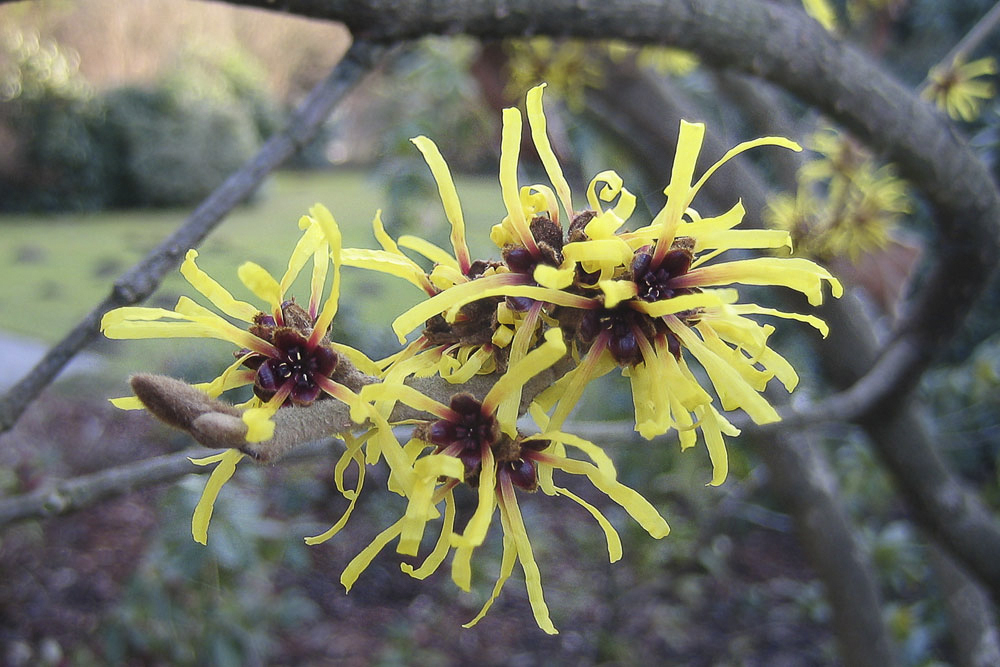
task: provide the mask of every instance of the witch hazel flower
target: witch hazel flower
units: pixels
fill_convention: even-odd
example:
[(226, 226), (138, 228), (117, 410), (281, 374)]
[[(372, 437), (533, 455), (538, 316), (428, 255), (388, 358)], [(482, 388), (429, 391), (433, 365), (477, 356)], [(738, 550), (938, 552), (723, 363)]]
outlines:
[[(103, 317), (101, 329), (109, 339), (176, 338), (213, 338), (228, 341), (235, 346), (235, 361), (214, 380), (194, 386), (212, 398), (237, 387), (252, 385), (254, 396), (246, 403), (232, 407), (245, 423), (245, 442), (258, 443), (272, 439), (275, 427), (272, 417), (283, 407), (308, 406), (320, 400), (335, 399), (351, 406), (359, 403), (359, 396), (341, 381), (358, 375), (358, 368), (369, 373), (378, 369), (360, 351), (329, 340), (328, 331), (339, 307), (341, 234), (336, 222), (327, 209), (318, 203), (298, 222), (302, 232), (280, 280), (274, 278), (266, 269), (250, 261), (240, 266), (237, 275), (246, 288), (267, 305), (265, 310), (237, 298), (197, 266), (198, 251), (189, 250), (180, 271), (191, 286), (219, 312), (214, 311), (183, 295), (174, 308), (126, 307), (112, 310)], [(216, 465), (194, 514), (192, 530), (196, 540), (205, 544), (212, 507), (221, 488), (233, 476), (237, 463), (248, 455), (236, 447), (221, 453), (191, 461), (198, 465)], [(311, 292), (308, 302), (301, 305), (286, 293), (310, 259), (312, 263)], [(358, 492), (343, 489), (342, 470), (352, 460), (364, 465), (357, 451), (369, 437), (354, 438), (346, 433), (350, 443), (341, 461), (338, 488), (353, 500)], [(137, 397), (113, 400), (115, 406), (131, 409), (146, 407)], [(323, 294), (332, 262), (333, 279), (329, 294), (324, 300)]]
[[(412, 457), (413, 478), (404, 515), (381, 533), (347, 565), (340, 579), (348, 592), (380, 551), (396, 539), (399, 554), (417, 556), (428, 523), (441, 518), (441, 529), (434, 547), (418, 567), (403, 562), (403, 572), (422, 580), (440, 568), (448, 554), (452, 552), (451, 578), (463, 591), (471, 590), (471, 556), (483, 543), (497, 514), (503, 534), (503, 555), (499, 575), (491, 595), (479, 613), (465, 627), (473, 626), (485, 615), (520, 562), (534, 619), (542, 631), (556, 633), (543, 595), (540, 572), (533, 553), (525, 520), (520, 510), (518, 496), (541, 489), (548, 496), (565, 496), (583, 506), (604, 530), (612, 563), (622, 557), (620, 536), (598, 509), (567, 489), (557, 486), (553, 477), (555, 471), (586, 477), (595, 487), (628, 512), (649, 534), (658, 539), (668, 534), (670, 528), (655, 508), (637, 492), (617, 481), (613, 463), (600, 447), (573, 435), (551, 430), (533, 435), (522, 435), (513, 421), (499, 417), (499, 407), (512, 392), (519, 392), (527, 382), (566, 356), (566, 347), (558, 328), (548, 329), (543, 342), (505, 372), (481, 400), (466, 392), (456, 393), (446, 405), (403, 384), (373, 384), (361, 390), (363, 399), (400, 402), (433, 416), (417, 423), (412, 438), (403, 449)], [(456, 532), (456, 494), (465, 488), (476, 494), (476, 506), (461, 532)], [(567, 447), (580, 451), (589, 461), (567, 456)]]
[[(631, 383), (637, 431), (648, 439), (675, 429), (685, 450), (695, 444), (700, 430), (713, 462), (712, 484), (721, 484), (729, 467), (723, 438), (740, 433), (721, 412), (742, 409), (756, 424), (777, 421), (779, 415), (762, 394), (771, 379), (776, 377), (790, 392), (799, 380), (792, 366), (767, 344), (775, 327), (751, 319), (759, 315), (804, 321), (826, 335), (826, 327), (818, 318), (740, 302), (737, 284), (787, 287), (805, 294), (813, 306), (822, 302), (824, 282), (839, 296), (843, 287), (828, 271), (807, 259), (770, 257), (724, 261), (718, 257), (727, 251), (773, 249), (792, 245), (786, 230), (736, 230), (745, 213), (741, 203), (719, 216), (703, 217), (690, 206), (707, 179), (728, 160), (749, 149), (769, 144), (799, 151), (799, 145), (781, 137), (767, 137), (738, 144), (695, 181), (694, 173), (706, 126), (682, 121), (670, 182), (665, 189), (666, 202), (650, 224), (629, 231), (627, 224), (636, 202), (615, 171), (600, 172), (587, 187), (587, 209), (575, 210), (569, 187), (547, 137), (540, 85), (527, 94), (527, 111), (533, 140), (552, 185), (517, 186), (516, 166), (522, 119), (517, 109), (505, 109), (500, 172), (501, 189), (507, 214), (490, 234), (500, 249), (508, 271), (463, 285), (461, 290), (446, 290), (405, 312), (393, 325), (402, 334), (441, 314), (449, 322), (474, 301), (503, 297), (505, 303), (535, 314), (534, 334), (555, 326), (565, 331), (576, 367), (535, 400), (531, 413), (541, 425), (559, 430), (591, 380), (618, 367)], [(562, 237), (551, 232), (560, 229), (560, 203), (568, 225)], [(697, 363), (709, 378), (705, 387), (690, 364)], [(517, 410), (512, 400), (506, 410)]]
[[(817, 318), (740, 302), (737, 289), (717, 287), (736, 284), (782, 286), (802, 292), (814, 306), (822, 301), (824, 283), (829, 283), (836, 297), (843, 293), (840, 283), (822, 267), (806, 259), (769, 257), (716, 262), (716, 257), (731, 249), (768, 249), (791, 245), (788, 233), (776, 230), (735, 230), (744, 213), (741, 203), (716, 218), (703, 218), (689, 206), (699, 190), (714, 171), (734, 156), (756, 146), (775, 145), (798, 150), (796, 143), (772, 136), (737, 145), (692, 184), (695, 166), (705, 132), (704, 125), (682, 121), (666, 202), (650, 224), (631, 232), (588, 224), (582, 230), (572, 256), (590, 271), (604, 271), (593, 289), (574, 290), (589, 297), (582, 313), (555, 315), (571, 332), (583, 355), (578, 366), (537, 400), (539, 413), (555, 405), (548, 428), (559, 428), (591, 379), (620, 366), (631, 382), (637, 431), (647, 439), (677, 429), (683, 449), (695, 445), (697, 431), (701, 430), (713, 464), (712, 485), (722, 484), (728, 472), (728, 460), (723, 437), (740, 433), (719, 411), (741, 409), (758, 425), (779, 420), (778, 414), (762, 394), (771, 379), (776, 377), (790, 392), (799, 380), (792, 366), (767, 344), (775, 327), (756, 323), (749, 315), (763, 315), (801, 320), (826, 333), (826, 326)], [(719, 402), (702, 386), (688, 364), (692, 360), (702, 367)], [(619, 257), (608, 251), (608, 242), (618, 243)]]
[[(269, 419), (282, 405), (308, 405), (316, 400), (329, 397), (352, 403), (354, 393), (336, 380), (338, 366), (345, 358), (371, 368), (372, 364), (361, 352), (329, 340), (327, 332), (336, 314), (339, 304), (341, 235), (335, 220), (325, 207), (316, 204), (298, 223), (303, 231), (280, 281), (259, 265), (249, 261), (239, 267), (238, 276), (246, 288), (268, 305), (266, 311), (238, 299), (196, 265), (197, 251), (189, 250), (180, 271), (192, 287), (215, 307), (221, 315), (182, 295), (173, 310), (145, 307), (124, 307), (109, 312), (103, 317), (101, 329), (107, 337), (117, 339), (163, 338), (216, 338), (234, 343), (236, 361), (215, 380), (200, 386), (212, 397), (235, 387), (253, 385), (254, 396), (243, 413), (248, 442), (260, 442), (273, 436), (274, 424)], [(310, 258), (313, 262), (310, 301), (303, 307), (285, 294)], [(333, 256), (333, 285), (326, 300), (321, 297)], [(118, 402), (118, 406), (137, 407), (132, 401)], [(243, 321), (246, 329), (234, 324), (231, 320)]]
[(988, 57), (968, 62), (961, 55), (950, 62), (934, 66), (928, 74), (928, 83), (920, 95), (925, 99), (931, 100), (952, 119), (971, 123), (979, 117), (984, 103), (995, 97), (996, 91), (993, 81), (989, 78), (996, 75), (998, 70), (996, 57)]
[[(518, 363), (538, 341), (543, 330), (556, 324), (548, 315), (545, 302), (517, 293), (517, 286), (537, 287), (536, 273), (541, 272), (550, 280), (565, 286), (572, 280), (573, 269), (558, 271), (564, 260), (562, 252), (564, 233), (560, 218), (560, 201), (567, 212), (572, 212), (569, 188), (556, 162), (545, 129), (545, 120), (541, 110), (543, 85), (528, 92), (528, 114), (532, 124), (532, 138), (548, 170), (556, 169), (552, 187), (542, 184), (518, 187), (517, 169), (522, 131), (522, 114), (515, 108), (504, 109), (499, 175), (506, 216), (491, 228), (490, 236), (501, 252), (501, 262), (480, 260), (471, 264), (476, 270), (457, 277), (441, 260), (436, 265), (430, 277), (454, 278), (449, 283), (439, 279), (435, 283), (439, 289), (428, 299), (396, 318), (392, 326), (402, 342), (408, 333), (422, 326), (423, 331), (414, 346), (450, 333), (472, 332), (484, 346), (475, 354), (484, 356), (487, 349), (494, 354), (492, 363), (477, 367), (486, 372)], [(446, 212), (454, 230), (461, 219), (461, 209), (449, 171), (436, 146), (425, 136), (413, 140), (424, 155), (437, 181)], [(504, 419), (515, 418), (521, 394), (516, 389), (499, 408)], [(408, 364), (404, 355), (394, 359), (387, 372), (398, 370), (398, 364)], [(460, 246), (454, 241), (460, 236), (453, 231), (452, 237), (457, 258), (461, 258)], [(573, 301), (573, 296), (557, 296), (557, 302)], [(476, 339), (466, 333), (464, 341), (475, 344)], [(461, 248), (465, 249), (462, 221)], [(432, 253), (424, 252), (425, 256), (436, 261)], [(411, 248), (419, 249), (413, 241), (408, 241)]]
[(778, 194), (769, 199), (763, 218), (769, 226), (788, 231), (793, 241), (797, 255), (830, 262), (845, 258), (856, 265), (867, 256), (886, 250), (899, 241), (900, 221), (902, 216), (912, 211), (913, 206), (907, 183), (897, 175), (893, 165), (879, 165), (868, 152), (843, 133), (827, 127), (812, 135), (809, 147), (818, 154), (802, 166), (798, 174), (799, 185), (796, 194)]
[[(377, 250), (350, 248), (343, 250), (344, 265), (374, 270), (403, 278), (432, 297), (447, 291), (451, 294), (461, 293), (475, 280), (491, 280), (498, 274), (509, 270), (498, 261), (472, 260), (466, 240), (466, 227), (460, 199), (448, 166), (435, 143), (427, 137), (419, 136), (411, 140), (424, 158), (435, 178), (446, 217), (451, 228), (452, 253), (426, 240), (407, 234), (394, 241), (386, 232), (379, 211), (373, 221), (374, 234), (382, 249)], [(430, 316), (420, 336), (403, 350), (379, 363), (386, 370), (385, 381), (402, 381), (409, 376), (435, 373), (452, 383), (461, 384), (478, 374), (488, 374), (496, 371), (498, 358), (507, 356), (502, 350), (514, 339), (518, 324), (511, 317), (498, 323), (495, 311), (502, 298), (476, 301), (448, 323), (439, 315)], [(428, 273), (400, 248), (414, 252), (433, 263), (433, 269)], [(396, 329), (402, 343), (405, 334)]]
[[(506, 109), (504, 115), (499, 179), (508, 214), (490, 233), (501, 249), (502, 261), (472, 260), (466, 241), (466, 226), (458, 194), (448, 166), (435, 143), (422, 135), (412, 140), (429, 166), (437, 184), (445, 215), (450, 225), (453, 254), (422, 239), (406, 235), (394, 241), (385, 231), (379, 214), (372, 222), (381, 250), (344, 249), (345, 264), (395, 275), (422, 289), (430, 298), (396, 319), (392, 327), (403, 343), (407, 333), (422, 326), (421, 334), (401, 352), (383, 361), (385, 381), (403, 381), (408, 376), (435, 373), (453, 383), (464, 383), (476, 374), (489, 374), (519, 362), (536, 343), (545, 317), (543, 303), (505, 294), (506, 287), (519, 284), (535, 284), (534, 272), (540, 265), (553, 272), (563, 261), (561, 250), (564, 234), (560, 224), (558, 200), (552, 188), (541, 184), (518, 189), (516, 173), (521, 133), (521, 117), (517, 109)], [(514, 415), (520, 399), (516, 392), (500, 408), (506, 419)], [(416, 252), (435, 265), (429, 274), (400, 248)], [(541, 152), (551, 155), (542, 117), (542, 132), (532, 134)], [(533, 111), (540, 112), (541, 86), (529, 93), (529, 104), (534, 103)], [(444, 304), (462, 301), (462, 307), (443, 317)], [(557, 188), (560, 197), (569, 197), (564, 178)], [(498, 295), (486, 298), (481, 292), (494, 287)]]

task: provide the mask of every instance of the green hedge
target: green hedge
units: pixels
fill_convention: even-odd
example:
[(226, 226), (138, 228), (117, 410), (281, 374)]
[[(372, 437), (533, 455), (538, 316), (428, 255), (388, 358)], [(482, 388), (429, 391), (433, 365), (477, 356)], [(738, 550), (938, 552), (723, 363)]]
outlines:
[(214, 59), (198, 53), (183, 57), (156, 85), (147, 87), (129, 86), (94, 95), (76, 72), (76, 55), (52, 41), (18, 34), (0, 40), (0, 207), (0, 211), (89, 210), (117, 207), (161, 207), (189, 205), (202, 199), (255, 152), (261, 141), (280, 121), (280, 114), (246, 68), (234, 67), (232, 57)]

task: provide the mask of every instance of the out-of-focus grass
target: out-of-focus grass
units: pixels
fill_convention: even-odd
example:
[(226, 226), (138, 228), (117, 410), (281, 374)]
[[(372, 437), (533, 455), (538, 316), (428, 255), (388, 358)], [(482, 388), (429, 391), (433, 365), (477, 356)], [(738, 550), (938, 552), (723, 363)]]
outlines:
[[(49, 343), (55, 342), (108, 293), (114, 280), (183, 222), (189, 210), (130, 211), (44, 216), (0, 216), (0, 321), (0, 330)], [(280, 277), (299, 233), (297, 221), (317, 201), (330, 208), (342, 228), (345, 246), (376, 247), (370, 224), (374, 213), (387, 199), (362, 171), (340, 170), (332, 172), (280, 172), (271, 178), (258, 200), (233, 212), (199, 247), (199, 265), (237, 296), (256, 303), (256, 299), (237, 281), (236, 267), (250, 259)], [(371, 272), (347, 268), (344, 272), (341, 325), (362, 338), (369, 331), (385, 346), (391, 320), (420, 297), (420, 291), (402, 281)], [(112, 358), (113, 369), (158, 371), (177, 367), (178, 360), (198, 352), (198, 359), (217, 350), (220, 365), (229, 361), (228, 344), (205, 341), (171, 341), (154, 340), (100, 345)], [(488, 229), (502, 217), (502, 202), (490, 179), (457, 179), (474, 252), (489, 253)], [(193, 294), (178, 272), (172, 272), (147, 304), (171, 307), (179, 294)], [(425, 234), (445, 243), (448, 235), (439, 202), (429, 201), (422, 219), (430, 221), (428, 229), (404, 231)], [(393, 212), (383, 211), (383, 220), (394, 237), (403, 232), (393, 228)], [(302, 302), (308, 298), (308, 287), (304, 279), (294, 292)], [(212, 377), (210, 369), (200, 373), (181, 364), (178, 370), (195, 372), (202, 378)]]

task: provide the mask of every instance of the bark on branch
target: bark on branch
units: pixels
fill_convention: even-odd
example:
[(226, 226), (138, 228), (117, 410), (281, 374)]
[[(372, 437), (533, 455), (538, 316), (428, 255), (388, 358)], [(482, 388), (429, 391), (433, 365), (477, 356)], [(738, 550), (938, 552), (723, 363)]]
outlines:
[(974, 157), (946, 119), (859, 52), (830, 35), (796, 7), (784, 7), (758, 0), (670, 0), (653, 4), (636, 0), (550, 0), (545, 3), (521, 0), (229, 0), (232, 4), (260, 7), (346, 23), (353, 33), (375, 40), (393, 41), (433, 34), (465, 34), (491, 39), (539, 34), (600, 39), (619, 38), (642, 44), (667, 44), (695, 51), (708, 65), (745, 72), (767, 79), (832, 117), (899, 166), (902, 174), (924, 193), (934, 209), (939, 235), (937, 263), (924, 282), (924, 289), (885, 350), (854, 392), (831, 403), (838, 413), (856, 418), (893, 411), (965, 316), (1000, 256), (1000, 196), (985, 167)]
[[(135, 490), (173, 481), (187, 474), (204, 474), (212, 472), (213, 466), (194, 466), (188, 458), (207, 456), (209, 452), (203, 448), (197, 447), (186, 451), (158, 456), (108, 468), (95, 473), (49, 482), (34, 492), (7, 498), (0, 498), (0, 526), (19, 521), (51, 517), (71, 513), (105, 499), (115, 497)], [(308, 460), (330, 452), (329, 439), (299, 447), (289, 460)]]

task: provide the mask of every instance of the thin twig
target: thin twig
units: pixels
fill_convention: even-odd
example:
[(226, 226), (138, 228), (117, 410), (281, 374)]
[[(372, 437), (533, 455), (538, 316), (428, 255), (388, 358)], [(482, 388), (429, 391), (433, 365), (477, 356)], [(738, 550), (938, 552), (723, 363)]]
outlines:
[(959, 58), (965, 58), (980, 46), (983, 41), (1000, 25), (1000, 1), (994, 7), (981, 18), (973, 27), (951, 50), (940, 62), (945, 65), (949, 65)]
[(249, 197), (269, 174), (310, 141), (336, 105), (372, 67), (387, 48), (357, 40), (329, 75), (313, 89), (293, 115), (286, 128), (269, 139), (254, 156), (205, 199), (176, 231), (116, 281), (110, 294), (89, 313), (16, 384), (0, 398), (0, 434), (12, 428), (26, 408), (63, 368), (98, 332), (101, 319), (106, 312), (116, 307), (134, 304), (146, 298), (158, 287), (164, 276), (176, 266), (187, 249), (195, 247), (238, 205)]
[[(164, 455), (107, 468), (98, 472), (53, 482), (31, 493), (0, 499), (0, 526), (24, 520), (45, 518), (71, 513), (85, 508), (99, 501), (155, 485), (170, 482), (189, 474), (204, 474), (212, 471), (214, 466), (194, 466), (189, 459), (210, 455), (212, 451), (197, 447), (181, 452)], [(310, 443), (299, 448), (285, 459), (289, 462), (315, 459), (330, 452), (330, 444), (337, 441), (329, 439)]]
[(934, 212), (938, 231), (936, 264), (925, 273), (924, 288), (903, 318), (890, 346), (856, 387), (830, 404), (842, 415), (884, 414), (901, 405), (920, 377), (963, 320), (1000, 259), (1000, 194), (988, 171), (942, 116), (871, 61), (870, 57), (831, 35), (795, 7), (784, 7), (760, 0), (667, 0), (657, 3), (617, 0), (596, 3), (562, 0), (537, 3), (530, 0), (467, 0), (461, 3), (429, 3), (423, 0), (329, 0), (320, 3), (313, 0), (227, 0), (233, 4), (264, 7), (347, 23), (352, 32), (384, 40), (417, 38), (424, 35), (462, 33), (489, 39), (529, 34), (626, 39), (639, 44), (664, 44), (693, 50), (707, 65), (738, 70), (765, 78), (830, 116), (899, 166), (902, 175), (923, 191)]

